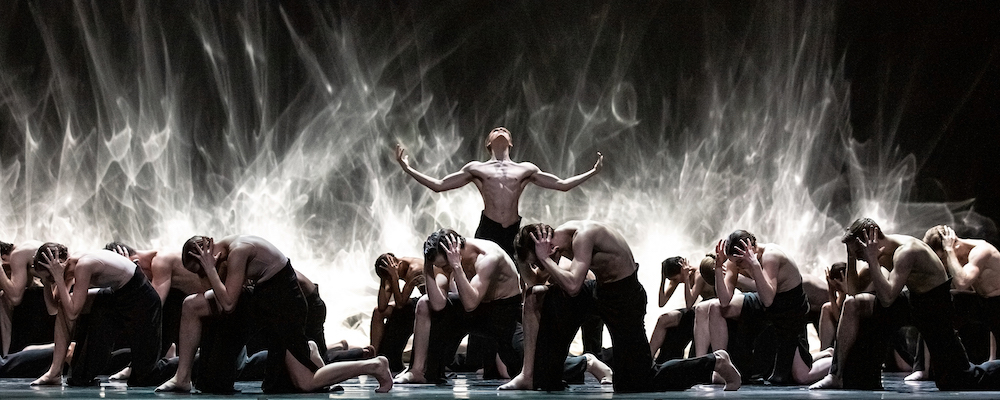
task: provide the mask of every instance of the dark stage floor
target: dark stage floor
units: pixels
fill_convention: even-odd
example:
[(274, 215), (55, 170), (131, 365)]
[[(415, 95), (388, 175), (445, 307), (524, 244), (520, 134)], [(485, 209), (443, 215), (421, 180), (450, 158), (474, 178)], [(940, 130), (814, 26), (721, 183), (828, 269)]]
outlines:
[(267, 398), (320, 398), (343, 399), (392, 398), (425, 399), (531, 399), (550, 398), (597, 399), (618, 398), (641, 399), (691, 399), (715, 397), (759, 399), (907, 399), (920, 398), (993, 399), (1000, 398), (1000, 392), (938, 392), (932, 382), (915, 383), (904, 383), (902, 373), (884, 374), (883, 381), (886, 391), (879, 392), (861, 391), (810, 391), (803, 387), (785, 387), (745, 386), (737, 392), (723, 392), (721, 386), (697, 386), (685, 392), (675, 392), (615, 395), (609, 386), (601, 386), (590, 376), (586, 384), (572, 386), (566, 392), (530, 392), (526, 391), (498, 392), (495, 388), (504, 381), (476, 379), (474, 375), (460, 375), (451, 386), (407, 385), (396, 385), (389, 394), (375, 394), (373, 390), (376, 386), (373, 379), (353, 379), (342, 383), (343, 391), (334, 393), (266, 396), (260, 391), (259, 382), (240, 382), (237, 386), (243, 393), (231, 396), (171, 394), (154, 393), (151, 388), (129, 389), (123, 384), (105, 384), (100, 388), (85, 388), (55, 387), (35, 388), (28, 385), (30, 379), (0, 379), (0, 399), (33, 398)]

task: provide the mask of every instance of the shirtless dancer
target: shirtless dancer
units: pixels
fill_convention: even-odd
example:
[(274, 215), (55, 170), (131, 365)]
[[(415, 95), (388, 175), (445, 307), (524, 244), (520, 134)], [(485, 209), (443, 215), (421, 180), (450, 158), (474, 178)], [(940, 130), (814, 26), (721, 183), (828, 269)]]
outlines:
[[(210, 237), (194, 236), (185, 243), (182, 249), (182, 264), (191, 271), (203, 271), (211, 284), (212, 290), (192, 295), (185, 300), (182, 315), (180, 342), (178, 346), (179, 365), (175, 376), (159, 387), (157, 391), (189, 392), (191, 388), (191, 370), (201, 334), (202, 318), (228, 312), (242, 319), (243, 324), (263, 331), (268, 341), (267, 375), (262, 386), (265, 392), (311, 392), (363, 374), (374, 376), (380, 384), (376, 392), (387, 392), (392, 386), (387, 360), (383, 357), (360, 361), (349, 361), (324, 365), (315, 345), (310, 348), (305, 332), (307, 306), (290, 260), (268, 241), (254, 236), (228, 236), (217, 243)], [(218, 271), (221, 267), (227, 270), (224, 283)], [(235, 359), (236, 354), (221, 354), (222, 359)], [(244, 343), (248, 338), (244, 336), (231, 338)]]
[(42, 243), (37, 241), (29, 241), (16, 245), (10, 243), (0, 242), (0, 257), (2, 257), (3, 273), (0, 273), (0, 343), (2, 347), (0, 351), (0, 357), (5, 357), (10, 353), (13, 329), (13, 313), (15, 308), (21, 304), (26, 289), (31, 279), (28, 271), (33, 261), (34, 253)]
[[(48, 371), (31, 385), (61, 385), (62, 368), (75, 323), (85, 312), (85, 305), (89, 308), (89, 321), (86, 332), (76, 333), (77, 343), (71, 365), (71, 373), (67, 383), (73, 386), (92, 386), (98, 383), (96, 378), (110, 359), (115, 336), (121, 331), (131, 350), (133, 372), (128, 380), (129, 386), (151, 386), (163, 382), (169, 374), (166, 364), (160, 362), (161, 306), (155, 291), (136, 265), (119, 254), (103, 250), (84, 253), (70, 257), (66, 246), (47, 242), (37, 249), (31, 271), (44, 282), (46, 303), (57, 314), (53, 362)], [(74, 291), (68, 291), (72, 284)]]
[[(424, 263), (422, 259), (411, 257), (398, 257), (391, 253), (384, 253), (375, 260), (375, 273), (380, 278), (377, 307), (373, 311), (370, 334), (371, 344), (377, 354), (387, 357), (391, 372), (401, 372), (404, 368), (402, 358), (404, 348), (414, 329), (415, 309), (420, 296), (411, 297), (414, 289), (418, 289), (421, 295), (426, 294), (423, 271)], [(400, 290), (400, 281), (405, 282)]]
[[(930, 363), (934, 373), (934, 380), (939, 390), (1000, 390), (1000, 376), (997, 372), (1000, 365), (996, 360), (975, 366), (969, 362), (964, 348), (950, 321), (955, 313), (950, 291), (951, 281), (947, 275), (946, 268), (931, 248), (921, 240), (905, 235), (885, 235), (874, 221), (867, 217), (854, 221), (841, 240), (847, 245), (848, 273), (859, 259), (864, 261), (873, 269), (877, 266), (885, 269), (889, 273), (869, 273), (879, 304), (883, 307), (888, 307), (896, 301), (905, 285), (909, 290), (909, 307), (912, 319), (932, 354)], [(835, 369), (830, 374), (809, 389), (841, 388), (843, 382), (844, 368)], [(837, 354), (842, 353), (838, 342)], [(842, 316), (841, 331), (845, 322)], [(838, 340), (842, 336), (838, 330)]]
[[(521, 294), (517, 272), (508, 254), (497, 244), (491, 241), (478, 239), (466, 239), (449, 229), (441, 229), (429, 236), (424, 245), (424, 281), (437, 283), (427, 286), (427, 295), (417, 303), (417, 322), (414, 327), (413, 356), (409, 370), (397, 375), (395, 383), (418, 383), (439, 382), (443, 380), (445, 367), (453, 358), (461, 340), (466, 334), (480, 335), (496, 342), (499, 356), (509, 371), (519, 372), (522, 364), (521, 350), (516, 347), (515, 337), (520, 335)], [(453, 283), (454, 292), (448, 293), (442, 288)]]
[(396, 146), (397, 160), (403, 170), (421, 184), (437, 193), (459, 188), (469, 183), (475, 183), (484, 201), (484, 208), (479, 226), (475, 234), (474, 238), (491, 240), (499, 244), (509, 255), (513, 256), (513, 241), (520, 227), (521, 218), (518, 209), (519, 199), (528, 183), (532, 183), (542, 188), (567, 191), (579, 185), (600, 171), (603, 164), (603, 156), (598, 151), (598, 160), (590, 171), (566, 179), (562, 179), (550, 173), (542, 171), (531, 162), (513, 162), (510, 158), (512, 143), (510, 131), (502, 127), (497, 127), (490, 132), (485, 144), (492, 157), (487, 162), (471, 161), (459, 170), (440, 179), (433, 178), (414, 169), (409, 164), (409, 158), (401, 144)]
[[(401, 144), (396, 146), (397, 160), (402, 169), (419, 183), (436, 192), (446, 191), (459, 188), (471, 182), (476, 185), (483, 199), (484, 207), (474, 238), (491, 240), (498, 244), (513, 258), (513, 241), (520, 227), (519, 199), (528, 183), (532, 183), (542, 188), (567, 191), (579, 185), (600, 171), (603, 164), (603, 156), (598, 152), (598, 160), (590, 171), (566, 179), (562, 179), (550, 173), (542, 171), (535, 165), (529, 162), (513, 162), (510, 158), (512, 139), (510, 131), (503, 127), (496, 127), (487, 135), (486, 146), (492, 157), (487, 162), (471, 161), (459, 170), (440, 179), (433, 178), (414, 169), (409, 164), (409, 158)], [(489, 358), (495, 351), (475, 337), (470, 337), (468, 351), (471, 364), (476, 364)], [(484, 376), (495, 375), (491, 363), (485, 363), (487, 370)], [(602, 334), (599, 329), (586, 329), (599, 338)]]
[[(715, 280), (720, 307), (711, 315), (713, 349), (722, 349), (728, 347), (728, 326), (725, 318), (745, 317), (751, 313), (759, 315), (775, 327), (776, 353), (771, 373), (766, 381), (780, 385), (807, 384), (819, 380), (827, 371), (822, 367), (813, 369), (813, 360), (809, 352), (806, 330), (809, 302), (804, 292), (802, 276), (796, 264), (781, 247), (772, 243), (758, 245), (756, 236), (744, 230), (736, 230), (727, 239), (719, 241), (716, 248)], [(757, 293), (734, 294), (738, 275), (750, 277), (756, 283)]]
[[(978, 299), (967, 302), (970, 309), (962, 310), (964, 315), (968, 315), (985, 324), (994, 337), (1000, 337), (1000, 253), (995, 247), (985, 240), (958, 238), (953, 229), (944, 225), (939, 225), (929, 229), (924, 236), (923, 241), (928, 244), (945, 266), (952, 279), (952, 289), (962, 292), (974, 290), (975, 294), (969, 299)], [(927, 377), (927, 370), (918, 370), (906, 378), (910, 380), (922, 380)], [(968, 345), (971, 338), (963, 337), (963, 343)], [(995, 358), (995, 349), (991, 349), (991, 360)]]
[[(658, 303), (661, 308), (665, 306), (669, 299), (679, 286), (684, 285), (683, 293), (686, 307), (665, 312), (658, 318), (650, 339), (650, 351), (656, 361), (661, 362), (677, 358), (684, 358), (683, 351), (684, 347), (693, 340), (695, 321), (695, 305), (699, 298), (704, 300), (716, 298), (714, 286), (707, 284), (704, 279), (694, 266), (689, 265), (688, 259), (677, 256), (668, 258), (661, 263), (661, 278)], [(710, 257), (706, 256), (700, 263), (711, 262), (714, 266), (714, 254)]]
[[(563, 390), (562, 365), (572, 339), (583, 320), (595, 310), (600, 314), (612, 335), (614, 392), (643, 392), (687, 389), (698, 383), (711, 383), (713, 372), (717, 372), (726, 380), (726, 390), (737, 390), (740, 385), (739, 373), (729, 360), (727, 352), (721, 350), (706, 356), (692, 359), (674, 360), (654, 366), (644, 326), (647, 296), (637, 277), (637, 266), (628, 245), (620, 233), (598, 222), (590, 221), (570, 221), (554, 229), (544, 224), (532, 224), (521, 229), (516, 244), (519, 261), (546, 271), (553, 285), (546, 294), (540, 320), (533, 378), (534, 387), (544, 390)], [(569, 267), (560, 266), (557, 261), (561, 258), (571, 259)], [(588, 271), (593, 272), (597, 280), (585, 281)]]

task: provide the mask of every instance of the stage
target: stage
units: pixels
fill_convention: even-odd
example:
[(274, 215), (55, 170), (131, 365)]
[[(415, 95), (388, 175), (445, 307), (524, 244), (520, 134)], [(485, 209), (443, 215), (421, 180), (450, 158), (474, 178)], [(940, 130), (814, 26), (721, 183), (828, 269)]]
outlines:
[[(376, 385), (373, 379), (351, 379), (341, 384), (343, 391), (325, 393), (282, 395), (265, 395), (260, 391), (259, 382), (239, 382), (236, 387), (243, 392), (235, 395), (197, 395), (198, 398), (317, 398), (350, 399), (385, 398), (434, 399), (530, 399), (553, 398), (594, 399), (618, 398), (641, 399), (692, 399), (714, 397), (759, 399), (897, 399), (932, 398), (991, 399), (1000, 397), (1000, 392), (938, 392), (933, 382), (904, 383), (902, 373), (885, 373), (882, 378), (885, 391), (850, 391), (844, 390), (810, 391), (805, 387), (773, 387), (748, 385), (735, 392), (723, 392), (721, 385), (709, 386), (698, 386), (683, 392), (669, 392), (614, 395), (610, 385), (601, 386), (589, 375), (585, 384), (572, 386), (565, 392), (496, 391), (496, 387), (504, 382), (499, 380), (481, 380), (470, 374), (461, 374), (448, 386), (418, 385), (396, 385), (389, 394), (377, 394), (373, 392)], [(100, 388), (42, 387), (29, 387), (30, 379), (1, 379), (0, 384), (0, 399), (47, 398), (192, 398), (187, 394), (156, 393), (150, 388), (129, 389), (122, 383), (104, 383)]]

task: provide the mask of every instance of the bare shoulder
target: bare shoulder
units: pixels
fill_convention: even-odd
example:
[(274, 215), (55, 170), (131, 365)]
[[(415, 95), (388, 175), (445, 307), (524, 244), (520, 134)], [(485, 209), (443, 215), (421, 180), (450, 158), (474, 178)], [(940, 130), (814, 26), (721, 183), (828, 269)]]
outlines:
[(971, 250), (969, 254), (969, 262), (978, 266), (999, 266), (995, 264), (1000, 264), (1000, 253), (993, 245), (986, 241), (982, 240), (977, 240), (974, 247)]

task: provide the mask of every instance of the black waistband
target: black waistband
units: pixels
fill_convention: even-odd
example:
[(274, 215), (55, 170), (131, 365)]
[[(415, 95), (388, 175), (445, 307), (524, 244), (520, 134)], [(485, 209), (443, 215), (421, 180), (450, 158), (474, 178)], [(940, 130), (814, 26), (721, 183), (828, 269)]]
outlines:
[(505, 227), (500, 223), (491, 219), (485, 215), (485, 210), (481, 214), (480, 227), (487, 228), (494, 228), (500, 230), (512, 230), (519, 231), (522, 218), (519, 216), (517, 221), (509, 226)]
[(291, 264), (290, 259), (288, 259), (285, 266), (280, 270), (272, 276), (265, 281), (261, 282), (255, 282), (253, 286), (259, 289), (268, 287), (270, 283), (277, 282), (286, 281), (290, 279), (292, 281), (297, 282), (297, 279), (295, 275), (295, 272)]
[(138, 266), (137, 266), (132, 277), (120, 288), (113, 291), (116, 293), (122, 292), (126, 292), (138, 289), (147, 279)]
[(596, 287), (607, 290), (612, 290), (621, 287), (626, 287), (633, 286), (639, 284), (637, 275), (638, 269), (637, 267), (636, 270), (629, 276), (622, 279), (616, 281), (603, 283), (599, 281), (596, 282)]

